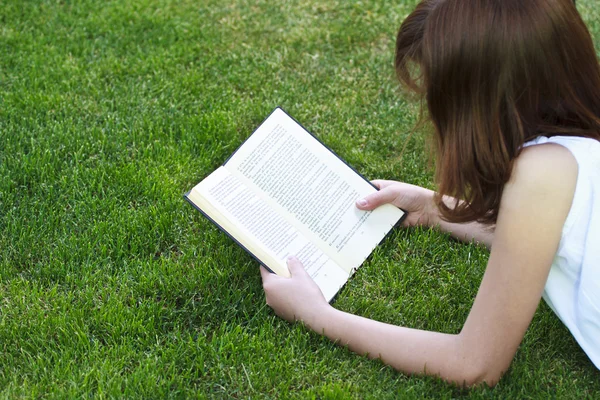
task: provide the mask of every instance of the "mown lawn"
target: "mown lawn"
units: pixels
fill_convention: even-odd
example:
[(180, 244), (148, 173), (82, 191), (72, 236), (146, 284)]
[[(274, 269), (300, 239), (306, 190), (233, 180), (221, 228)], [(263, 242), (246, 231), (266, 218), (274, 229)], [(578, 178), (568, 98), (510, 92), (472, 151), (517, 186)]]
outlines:
[[(391, 65), (396, 29), (416, 1), (256, 1), (240, 0), (34, 1), (0, 0), (0, 397), (260, 398), (497, 398), (600, 397), (600, 375), (548, 307), (542, 304), (508, 374), (495, 389), (462, 390), (432, 378), (406, 377), (379, 363), (356, 355), (298, 326), (281, 321), (265, 306), (257, 264), (184, 201), (181, 195), (223, 162), (275, 106), (280, 105), (368, 178), (391, 178), (432, 187), (423, 132), (407, 141), (418, 115), (417, 105), (398, 92)], [(379, 320), (419, 328), (458, 332), (466, 317), (480, 281), (488, 255), (484, 249), (455, 242), (439, 232), (400, 229), (385, 241), (338, 297), (335, 307)], [(600, 45), (600, 11), (595, 0), (577, 2)]]

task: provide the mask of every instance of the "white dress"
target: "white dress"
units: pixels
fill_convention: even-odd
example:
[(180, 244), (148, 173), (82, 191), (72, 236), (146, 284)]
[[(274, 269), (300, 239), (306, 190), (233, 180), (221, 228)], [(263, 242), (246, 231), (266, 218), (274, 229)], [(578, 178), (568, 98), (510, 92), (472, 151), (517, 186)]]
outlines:
[(547, 303), (569, 329), (579, 344), (589, 357), (596, 367), (600, 369), (600, 141), (578, 137), (559, 136), (550, 138), (540, 137), (525, 144), (525, 146), (548, 143), (556, 143), (570, 150), (578, 164), (578, 176), (572, 206), (565, 222), (559, 247), (551, 268), (545, 288), (543, 297)]

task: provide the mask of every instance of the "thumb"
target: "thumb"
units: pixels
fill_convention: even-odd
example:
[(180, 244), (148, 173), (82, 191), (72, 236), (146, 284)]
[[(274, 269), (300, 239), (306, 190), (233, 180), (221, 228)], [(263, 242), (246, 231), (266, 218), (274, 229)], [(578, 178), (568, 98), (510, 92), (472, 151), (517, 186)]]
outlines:
[(291, 275), (291, 277), (298, 276), (304, 274), (306, 274), (306, 272), (303, 265), (299, 259), (295, 257), (289, 257), (287, 260), (287, 265)]
[(396, 198), (398, 194), (390, 187), (386, 187), (359, 200), (355, 203), (358, 209), (370, 211), (382, 205), (393, 202)]

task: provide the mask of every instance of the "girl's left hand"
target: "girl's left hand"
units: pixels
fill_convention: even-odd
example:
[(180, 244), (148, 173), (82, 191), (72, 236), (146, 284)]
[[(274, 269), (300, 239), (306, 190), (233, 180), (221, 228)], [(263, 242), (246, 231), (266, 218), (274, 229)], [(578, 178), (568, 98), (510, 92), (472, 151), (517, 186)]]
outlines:
[(261, 265), (261, 274), (266, 297), (266, 302), (275, 312), (279, 316), (291, 322), (299, 320), (310, 326), (316, 318), (324, 312), (330, 305), (325, 299), (321, 291), (317, 285), (305, 270), (301, 262), (295, 257), (288, 259), (287, 264), (291, 274), (290, 278), (281, 277), (269, 272)]

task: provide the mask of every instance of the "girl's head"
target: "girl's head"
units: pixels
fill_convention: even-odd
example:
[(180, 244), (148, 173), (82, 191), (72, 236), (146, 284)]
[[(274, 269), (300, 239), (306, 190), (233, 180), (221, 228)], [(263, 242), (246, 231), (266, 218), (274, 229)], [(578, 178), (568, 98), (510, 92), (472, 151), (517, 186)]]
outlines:
[(467, 201), (453, 209), (446, 208), (438, 197), (438, 204), (445, 218), (457, 222), (476, 220), (492, 223), (496, 220), (503, 187), (510, 177), (513, 162), (525, 142), (538, 136), (573, 135), (600, 139), (600, 68), (591, 37), (572, 0), (423, 0), (403, 23), (398, 34), (395, 65), (398, 77), (409, 87), (424, 96), (437, 139), (436, 175), (440, 194), (452, 195)]

